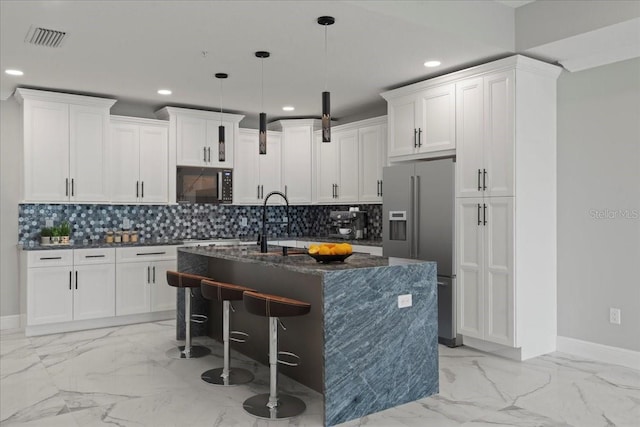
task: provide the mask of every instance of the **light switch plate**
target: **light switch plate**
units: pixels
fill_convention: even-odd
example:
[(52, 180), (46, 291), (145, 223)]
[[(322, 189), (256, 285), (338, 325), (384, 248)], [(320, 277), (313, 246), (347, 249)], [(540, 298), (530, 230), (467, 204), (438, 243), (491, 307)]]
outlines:
[(406, 294), (402, 295), (398, 295), (398, 308), (404, 308), (411, 307), (412, 305), (412, 294)]
[(240, 225), (244, 227), (245, 227), (249, 224), (247, 224), (247, 219), (246, 217), (242, 217), (240, 220)]

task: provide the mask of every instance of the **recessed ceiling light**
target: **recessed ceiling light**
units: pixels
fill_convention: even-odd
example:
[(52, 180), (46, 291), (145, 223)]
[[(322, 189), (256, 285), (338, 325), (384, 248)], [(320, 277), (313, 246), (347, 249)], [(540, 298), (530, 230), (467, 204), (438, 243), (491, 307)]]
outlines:
[(294, 111), (295, 109), (295, 107), (291, 106), (286, 106), (282, 107), (282, 110), (285, 111)]
[(161, 89), (157, 91), (158, 94), (163, 95), (171, 95), (172, 93), (172, 91), (167, 89)]
[(22, 71), (14, 69), (8, 69), (4, 71), (6, 72), (5, 73), (9, 75), (18, 76), (22, 76), (24, 73)]
[(424, 66), (427, 67), (436, 67), (442, 64), (440, 63), (442, 62), (435, 60), (431, 60), (433, 61), (428, 61), (424, 63)]

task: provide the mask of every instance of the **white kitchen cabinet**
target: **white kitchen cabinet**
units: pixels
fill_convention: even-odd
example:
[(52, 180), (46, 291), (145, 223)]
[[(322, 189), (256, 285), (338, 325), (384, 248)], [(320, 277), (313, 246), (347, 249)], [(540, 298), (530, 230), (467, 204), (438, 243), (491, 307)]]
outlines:
[(109, 317), (115, 315), (115, 278), (114, 249), (93, 249), (91, 250), (60, 250), (30, 251), (22, 256), (27, 260), (25, 266), (27, 278), (27, 326)]
[(104, 202), (109, 200), (109, 179), (108, 175), (109, 143), (108, 136), (109, 110), (115, 100), (18, 88), (15, 96), (23, 105), (24, 168), (23, 197), (24, 202)]
[(446, 84), (423, 89), (419, 84), (413, 89), (409, 87), (381, 94), (388, 102), (389, 135), (388, 148), (388, 153), (390, 160), (414, 159), (428, 157), (433, 154), (455, 149), (456, 145), (455, 122), (455, 84)]
[[(166, 107), (156, 112), (158, 118), (170, 121), (169, 135), (170, 145), (176, 149), (176, 165), (181, 166), (191, 166), (225, 168), (234, 168), (234, 163), (236, 140), (238, 136), (238, 124), (244, 116), (240, 115), (172, 107)], [(225, 126), (224, 160), (220, 162), (219, 149), (219, 125)]]
[(158, 246), (156, 247), (144, 247), (118, 248), (116, 252), (116, 315), (118, 316), (169, 310), (174, 310), (176, 303), (176, 289), (166, 283), (166, 270), (176, 270), (177, 266), (176, 253), (176, 248), (168, 246)]
[(150, 203), (157, 204), (168, 203), (170, 199), (169, 194), (169, 147), (167, 123), (162, 121), (114, 116), (111, 121), (111, 145), (112, 149), (111, 166), (112, 187), (111, 200), (115, 202), (130, 203)]
[(382, 178), (382, 170), (386, 163), (386, 141), (387, 125), (371, 125), (373, 126), (359, 127), (358, 132), (359, 166), (359, 202), (373, 202), (382, 203), (382, 198), (383, 185)]
[(358, 147), (358, 129), (340, 130), (332, 129), (332, 141), (324, 144), (317, 135), (315, 139), (316, 151), (316, 189), (317, 201), (321, 203), (350, 203), (358, 201), (359, 178), (358, 169), (359, 152)]
[[(266, 196), (272, 191), (282, 191), (281, 169), (281, 132), (267, 131), (267, 154), (260, 156), (258, 145), (258, 131), (251, 129), (241, 129), (236, 146), (236, 162), (234, 171), (234, 204), (245, 204), (258, 205), (263, 203)], [(282, 200), (278, 198), (272, 198), (268, 204), (282, 204)]]
[(282, 120), (277, 122), (278, 128), (282, 130), (282, 178), (283, 192), (286, 194), (290, 204), (308, 204), (312, 202), (312, 178), (313, 168), (312, 164), (313, 136), (314, 129), (318, 128), (319, 124), (319, 120)]
[(507, 70), (457, 82), (457, 113), (456, 120), (458, 141), (457, 162), (458, 197), (499, 196), (513, 196), (515, 189), (514, 183), (515, 119), (515, 70)]
[(512, 347), (517, 346), (514, 311), (516, 305), (514, 283), (514, 203), (512, 197), (496, 197), (492, 198), (458, 198), (457, 244), (458, 264), (457, 284), (458, 288), (458, 332), (467, 337), (472, 337)]

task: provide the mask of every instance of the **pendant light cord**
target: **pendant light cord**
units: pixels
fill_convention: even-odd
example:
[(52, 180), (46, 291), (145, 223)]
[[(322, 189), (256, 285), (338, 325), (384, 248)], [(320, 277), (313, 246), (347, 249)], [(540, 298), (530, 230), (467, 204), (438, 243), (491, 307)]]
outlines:
[(325, 35), (325, 86), (324, 90), (327, 91), (328, 85), (328, 50), (327, 45), (328, 47), (327, 36), (327, 26), (329, 25), (324, 25)]
[(222, 127), (222, 122), (223, 106), (222, 108), (223, 102), (223, 90), (222, 79), (220, 79), (220, 124)]
[(261, 109), (264, 113), (264, 58), (261, 58)]

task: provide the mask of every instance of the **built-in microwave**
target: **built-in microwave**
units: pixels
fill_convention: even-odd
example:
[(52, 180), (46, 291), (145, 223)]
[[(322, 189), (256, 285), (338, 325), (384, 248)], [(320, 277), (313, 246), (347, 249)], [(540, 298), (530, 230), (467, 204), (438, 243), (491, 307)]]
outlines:
[(199, 203), (228, 204), (232, 203), (232, 169), (178, 166), (177, 172), (176, 199), (178, 203)]

